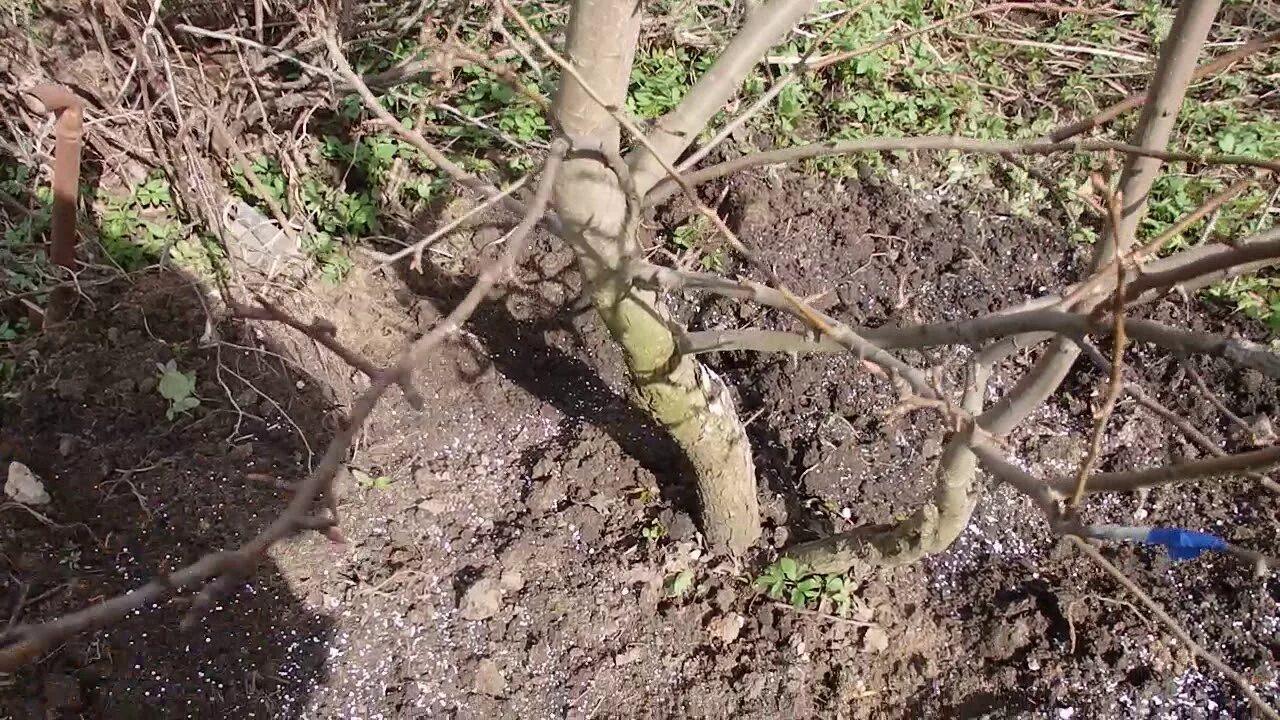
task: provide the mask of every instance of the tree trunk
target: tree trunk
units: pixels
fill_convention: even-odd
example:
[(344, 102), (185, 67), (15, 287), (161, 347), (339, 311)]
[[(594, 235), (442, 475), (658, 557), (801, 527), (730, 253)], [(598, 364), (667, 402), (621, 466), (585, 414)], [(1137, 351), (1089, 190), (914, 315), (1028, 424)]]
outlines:
[[(619, 149), (619, 126), (609, 112), (593, 101), (574, 79), (563, 77), (553, 110), (557, 123), (575, 147), (559, 176), (554, 201), (567, 241), (575, 248), (584, 280), (599, 314), (623, 352), (633, 384), (632, 400), (672, 436), (686, 455), (695, 476), (703, 529), (711, 545), (738, 555), (756, 542), (760, 533), (754, 469), (748, 440), (727, 389), (717, 376), (694, 359), (678, 354), (666, 309), (656, 294), (633, 287), (619, 272), (626, 258), (639, 252), (637, 239), (623, 236), (627, 199), (612, 171), (605, 164), (599, 152), (616, 155)], [(624, 105), (640, 22), (639, 5), (632, 0), (578, 0), (572, 8), (567, 37), (566, 54), (597, 93), (616, 108)]]

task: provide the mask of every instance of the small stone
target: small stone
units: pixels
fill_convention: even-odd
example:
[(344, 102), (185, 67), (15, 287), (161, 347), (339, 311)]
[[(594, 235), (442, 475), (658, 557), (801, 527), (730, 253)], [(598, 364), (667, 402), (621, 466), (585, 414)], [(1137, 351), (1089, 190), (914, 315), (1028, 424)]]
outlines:
[(882, 628), (878, 626), (872, 626), (867, 629), (863, 639), (863, 648), (864, 652), (873, 653), (878, 653), (883, 651), (889, 647), (889, 640), (887, 632)]
[(550, 477), (558, 466), (556, 462), (549, 457), (544, 456), (538, 460), (532, 469), (531, 476), (534, 479), (540, 479)]
[(59, 439), (59, 446), (58, 450), (60, 455), (65, 458), (70, 456), (74, 453), (77, 446), (77, 442), (75, 437), (70, 435), (62, 435)]
[(433, 474), (428, 467), (423, 466), (414, 470), (413, 475), (413, 480), (416, 487), (420, 489), (431, 486)]
[(717, 639), (727, 645), (735, 641), (738, 637), (745, 623), (745, 618), (737, 613), (731, 612), (716, 617), (708, 623), (708, 631), (712, 638)]
[(609, 511), (610, 499), (605, 495), (601, 493), (595, 493), (586, 502), (587, 505), (603, 516), (609, 516)]
[(566, 493), (566, 488), (563, 479), (553, 476), (548, 476), (546, 480), (536, 483), (526, 500), (528, 507), (536, 513), (543, 514), (556, 509), (564, 498)]
[(44, 505), (50, 503), (51, 499), (43, 484), (27, 466), (19, 462), (15, 461), (10, 463), (6, 482), (4, 490), (6, 495), (17, 502), (27, 505)]
[(494, 697), (504, 697), (507, 687), (507, 682), (498, 664), (491, 659), (486, 658), (479, 662), (475, 671), (473, 686), (473, 692)]
[(614, 664), (619, 667), (635, 663), (643, 657), (643, 650), (639, 647), (633, 647), (614, 656)]
[(499, 585), (502, 591), (509, 593), (516, 592), (524, 588), (525, 582), (522, 574), (516, 570), (508, 570), (503, 572), (499, 580)]
[(1254, 447), (1267, 447), (1276, 443), (1277, 436), (1269, 416), (1261, 414), (1248, 420), (1250, 429), (1251, 440)]
[(442, 514), (447, 511), (447, 506), (443, 501), (435, 499), (424, 499), (416, 504), (417, 509), (428, 514), (437, 516)]
[(501, 608), (502, 590), (498, 582), (491, 578), (482, 578), (466, 590), (459, 605), (459, 613), (464, 619), (476, 621), (486, 620), (496, 615)]

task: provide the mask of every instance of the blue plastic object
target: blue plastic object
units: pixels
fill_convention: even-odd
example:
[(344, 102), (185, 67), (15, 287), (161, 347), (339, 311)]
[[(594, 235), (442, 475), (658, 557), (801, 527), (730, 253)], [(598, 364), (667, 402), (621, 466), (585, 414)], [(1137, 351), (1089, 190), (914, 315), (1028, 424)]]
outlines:
[(1220, 537), (1209, 533), (1175, 528), (1153, 528), (1148, 532), (1145, 542), (1165, 546), (1171, 558), (1178, 560), (1194, 559), (1206, 551), (1225, 551), (1228, 547), (1227, 541)]

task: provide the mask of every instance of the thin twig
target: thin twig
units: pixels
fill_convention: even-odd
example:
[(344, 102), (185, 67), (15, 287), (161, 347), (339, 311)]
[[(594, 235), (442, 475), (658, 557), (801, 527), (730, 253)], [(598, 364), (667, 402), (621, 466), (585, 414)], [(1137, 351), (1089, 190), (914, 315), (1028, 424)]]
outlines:
[(1197, 369), (1188, 362), (1184, 360), (1181, 364), (1203, 396), (1233, 424), (1252, 435), (1252, 429), (1246, 421), (1226, 406), (1218, 396), (1208, 385)]
[(733, 118), (714, 136), (701, 147), (692, 153), (676, 167), (681, 172), (685, 172), (696, 165), (735, 132), (739, 128), (757, 114), (785, 89), (813, 68), (808, 62), (814, 52), (822, 46), (828, 38), (840, 29), (872, 0), (863, 0), (859, 5), (845, 10), (837, 22), (833, 23), (817, 38), (810, 45), (792, 68), (744, 111)]
[[(1084, 495), (1089, 476), (1100, 454), (1104, 435), (1122, 388), (1124, 351), (1126, 341), (1124, 320), (1125, 314), (1124, 288), (1125, 284), (1125, 267), (1123, 262), (1115, 262), (1116, 283), (1112, 307), (1112, 355), (1109, 381), (1103, 402), (1097, 412), (1088, 450), (1077, 471), (1075, 489), (1069, 501), (1068, 507), (1073, 510), (1077, 509)], [(1108, 208), (1111, 227), (1113, 232), (1119, 227), (1119, 220), (1123, 199), (1122, 193), (1118, 191), (1108, 196)]]
[[(545, 212), (568, 143), (557, 139), (545, 164), (536, 195), (500, 259), (484, 268), (470, 291), (448, 316), (421, 337), (406, 347), (391, 370), (383, 373), (353, 405), (349, 419), (331, 441), (318, 467), (302, 482), (285, 510), (265, 529), (237, 551), (213, 553), (130, 592), (42, 624), (21, 626), (0, 637), (0, 672), (9, 672), (31, 661), (50, 648), (76, 634), (120, 620), (138, 608), (150, 607), (179, 591), (212, 579), (194, 600), (184, 623), (195, 622), (221, 596), (254, 570), (270, 546), (302, 529), (331, 530), (337, 519), (332, 482), (352, 442), (382, 396), (398, 376), (408, 378), (413, 368), (420, 366), (422, 358), (446, 338), (456, 333), (528, 246), (532, 229)], [(312, 507), (317, 499), (326, 499), (330, 517), (312, 516)]]
[(1255, 167), (1280, 173), (1280, 160), (1244, 156), (1162, 150), (1113, 141), (1090, 140), (1069, 142), (988, 140), (947, 135), (941, 136), (886, 137), (849, 140), (831, 140), (747, 155), (681, 176), (678, 180), (670, 179), (658, 183), (646, 196), (646, 206), (652, 206), (688, 186), (696, 186), (749, 168), (788, 163), (825, 156), (873, 152), (949, 150), (996, 155), (1040, 155), (1064, 152), (1093, 153), (1113, 152), (1134, 156), (1155, 158), (1163, 161)]
[[(336, 36), (331, 33), (325, 33), (324, 38), (329, 54), (337, 69), (337, 73), (361, 98), (367, 110), (380, 120), (388, 129), (423, 153), (429, 161), (449, 175), (458, 183), (488, 198), (499, 197), (503, 205), (511, 211), (524, 215), (525, 205), (510, 195), (503, 196), (502, 191), (469, 173), (446, 156), (415, 129), (406, 127), (380, 104), (377, 98), (353, 69), (343, 53)], [(559, 221), (549, 217), (544, 220), (555, 234), (560, 234)]]
[(423, 252), (428, 247), (470, 219), (503, 200), (522, 187), (529, 179), (530, 175), (524, 175), (506, 188), (502, 190), (500, 194), (486, 198), (480, 204), (438, 228), (426, 237), (393, 253), (387, 254), (379, 253), (375, 255), (370, 253), (381, 264), (390, 264), (410, 255), (414, 255), (410, 267), (421, 273)]
[(929, 25), (900, 34), (869, 46), (824, 57), (813, 63), (814, 69), (819, 69), (877, 51), (891, 45), (895, 45), (913, 37), (939, 29), (963, 20), (997, 12), (1016, 11), (1034, 11), (1065, 14), (1109, 14), (1104, 10), (1097, 10), (1068, 5), (1039, 2), (1008, 2), (984, 6), (971, 11), (948, 17), (934, 22)]
[(1098, 550), (1085, 540), (1069, 535), (1068, 540), (1074, 544), (1153, 613), (1169, 632), (1195, 654), (1225, 676), (1243, 692), (1258, 712), (1273, 720), (1280, 720), (1280, 714), (1260, 696), (1251, 683), (1217, 656), (1209, 651), (1193, 639), (1188, 632), (1153, 599), (1122, 571), (1105, 558)]
[[(328, 349), (353, 368), (365, 374), (373, 383), (390, 370), (379, 368), (365, 358), (348, 348), (337, 339), (335, 326), (331, 322), (317, 318), (309, 323), (304, 323), (259, 295), (255, 299), (259, 303), (259, 307), (249, 307), (238, 304), (232, 304), (232, 311), (238, 317), (245, 319), (269, 320), (282, 323), (306, 335)], [(407, 401), (413, 409), (420, 411), (425, 408), (425, 401), (419, 392), (405, 376), (391, 378), (401, 388)]]
[[(1147, 100), (1147, 92), (1135, 93), (1088, 118), (1069, 124), (1054, 131), (1046, 136), (1049, 141), (1058, 142), (1066, 140), (1092, 129), (1106, 124), (1126, 112), (1143, 106)], [(1253, 40), (1236, 50), (1198, 67), (1192, 75), (1192, 82), (1212, 76), (1232, 65), (1258, 52), (1268, 48), (1280, 41), (1280, 32), (1275, 32), (1264, 37)]]
[[(1185, 437), (1202, 450), (1216, 457), (1222, 457), (1228, 454), (1184, 416), (1170, 409), (1146, 392), (1135, 382), (1126, 382), (1124, 386), (1125, 392), (1131, 396), (1135, 401), (1178, 429)], [(1111, 364), (1098, 349), (1085, 340), (1080, 344), (1085, 354), (1105, 373), (1111, 373)], [(1272, 492), (1280, 493), (1280, 484), (1263, 474), (1251, 471), (1246, 473), (1248, 477), (1255, 480)]]
[[(1211, 478), (1228, 478), (1251, 471), (1261, 471), (1280, 464), (1280, 445), (1256, 450), (1143, 470), (1096, 474), (1090, 477), (1086, 492), (1090, 494), (1109, 492), (1127, 492)], [(1075, 485), (1073, 476), (1049, 480), (1054, 492), (1065, 497), (1073, 492)]]

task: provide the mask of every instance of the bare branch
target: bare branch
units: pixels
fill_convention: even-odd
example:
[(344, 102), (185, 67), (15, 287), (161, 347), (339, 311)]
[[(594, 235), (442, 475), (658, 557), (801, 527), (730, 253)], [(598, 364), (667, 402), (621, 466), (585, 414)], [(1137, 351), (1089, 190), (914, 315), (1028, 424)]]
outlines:
[[(1090, 117), (1059, 128), (1047, 135), (1047, 139), (1054, 142), (1064, 141), (1092, 129), (1103, 126), (1126, 112), (1144, 106), (1147, 100), (1147, 92), (1133, 94)], [(1280, 42), (1280, 32), (1275, 32), (1263, 37), (1254, 39), (1237, 49), (1198, 67), (1192, 75), (1192, 82), (1198, 81), (1216, 74), (1224, 69)]]
[(1099, 551), (1086, 541), (1070, 535), (1067, 539), (1074, 544), (1131, 593), (1156, 616), (1169, 632), (1182, 642), (1195, 654), (1225, 676), (1243, 692), (1258, 712), (1273, 720), (1280, 720), (1280, 714), (1261, 697), (1249, 681), (1212, 653), (1196, 642), (1182, 626), (1133, 581), (1104, 557)]
[(930, 382), (922, 373), (838, 321), (803, 303), (785, 290), (747, 280), (735, 281), (714, 274), (685, 272), (643, 262), (633, 262), (628, 267), (629, 275), (638, 285), (671, 291), (692, 288), (705, 290), (729, 297), (751, 300), (789, 312), (806, 324), (843, 348), (905, 380), (917, 395), (930, 400), (940, 400)]
[[(1280, 445), (1267, 448), (1139, 471), (1094, 474), (1089, 478), (1087, 492), (1091, 494), (1106, 492), (1128, 492), (1149, 488), (1219, 477), (1224, 478), (1252, 471), (1261, 471), (1280, 464)], [(1054, 491), (1066, 495), (1072, 492), (1074, 485), (1073, 478), (1059, 478), (1049, 481)]]
[(688, 355), (713, 352), (747, 351), (766, 353), (776, 352), (797, 354), (810, 353), (843, 353), (846, 349), (829, 337), (823, 336), (816, 338), (786, 331), (746, 328), (733, 330), (712, 330), (688, 332), (678, 337), (678, 346), (681, 353)]
[[(1122, 389), (1124, 353), (1126, 341), (1124, 295), (1125, 275), (1124, 264), (1115, 263), (1116, 283), (1112, 307), (1112, 358), (1108, 384), (1102, 405), (1097, 412), (1088, 450), (1077, 471), (1075, 489), (1071, 497), (1069, 507), (1073, 509), (1078, 507), (1085, 492), (1087, 481), (1101, 452), (1103, 436)], [(1112, 202), (1112, 223), (1116, 221), (1122, 196), (1117, 191)]]
[(43, 624), (15, 627), (0, 638), (0, 672), (10, 672), (73, 635), (123, 619), (130, 612), (156, 604), (174, 593), (213, 578), (191, 605), (196, 612), (208, 606), (214, 596), (236, 587), (256, 566), (273, 544), (305, 527), (329, 528), (336, 517), (316, 521), (311, 509), (316, 500), (329, 496), (330, 511), (333, 507), (332, 482), (355, 437), (387, 389), (399, 378), (407, 379), (428, 352), (459, 329), (528, 246), (531, 230), (544, 214), (567, 144), (557, 139), (546, 162), (536, 194), (520, 225), (516, 228), (500, 259), (486, 267), (464, 299), (435, 327), (404, 349), (394, 367), (382, 374), (354, 404), (349, 419), (334, 437), (315, 471), (301, 483), (286, 509), (264, 530), (238, 550), (211, 554), (166, 576), (160, 577), (133, 591)]
[[(1215, 457), (1222, 457), (1228, 454), (1182, 415), (1171, 410), (1149, 394), (1134, 382), (1125, 381), (1124, 389), (1135, 401), (1175, 427), (1194, 444)], [(1086, 341), (1080, 344), (1085, 354), (1104, 372), (1110, 374), (1112, 370), (1112, 365), (1099, 350)], [(1261, 473), (1250, 472), (1246, 474), (1273, 492), (1280, 492), (1280, 485)]]
[[(747, 155), (683, 175), (683, 182), (695, 186), (754, 167), (788, 163), (824, 156), (873, 152), (950, 150), (995, 155), (1043, 155), (1063, 152), (1092, 153), (1112, 152), (1173, 162), (1245, 166), (1280, 171), (1280, 160), (1233, 155), (1224, 155), (1151, 149), (1125, 143), (1096, 140), (1062, 142), (985, 140), (947, 135), (943, 136), (888, 137), (847, 140), (832, 140)], [(646, 206), (653, 206), (677, 192), (679, 188), (672, 180), (662, 180), (646, 195)]]
[(1048, 485), (1010, 462), (995, 448), (987, 442), (972, 437), (968, 443), (971, 450), (977, 457), (982, 467), (993, 476), (1030, 498), (1052, 523), (1061, 515), (1058, 508), (1058, 499)]
[(1227, 245), (1215, 245), (1203, 246), (1148, 264), (1134, 279), (1126, 292), (1126, 299), (1129, 304), (1141, 303), (1159, 296), (1169, 289), (1179, 285), (1189, 291), (1201, 288), (1219, 280), (1280, 262), (1280, 228), (1274, 228), (1238, 242), (1235, 246)]
[(678, 164), (677, 169), (681, 172), (686, 172), (695, 166), (748, 121), (757, 114), (784, 90), (813, 68), (809, 61), (814, 52), (822, 46), (828, 38), (840, 29), (871, 0), (863, 0), (858, 6), (844, 11), (839, 20), (826, 28), (809, 46), (787, 73), (777, 81), (745, 110), (734, 117), (713, 137)]
[[(293, 317), (261, 296), (255, 298), (260, 307), (249, 307), (233, 302), (231, 306), (233, 313), (238, 317), (245, 319), (269, 320), (282, 323), (303, 333), (328, 349), (353, 368), (365, 374), (371, 382), (377, 382), (383, 374), (390, 370), (377, 367), (371, 362), (345, 346), (336, 337), (336, 329), (331, 322), (318, 318), (314, 319), (309, 323), (305, 323)], [(401, 388), (407, 401), (413, 409), (421, 411), (425, 406), (425, 401), (407, 377), (393, 378), (393, 382)]]
[[(432, 163), (438, 167), (460, 184), (490, 199), (497, 198), (508, 210), (523, 215), (526, 209), (523, 203), (471, 174), (451, 160), (416, 130), (405, 126), (380, 104), (377, 98), (365, 83), (354, 71), (345, 57), (336, 35), (330, 32), (324, 32), (324, 39), (331, 60), (337, 69), (337, 73), (361, 98), (366, 109), (376, 117), (393, 133), (416, 148)], [(546, 221), (556, 234), (560, 233), (558, 220), (548, 217)]]
[[(1147, 99), (1131, 142), (1149, 152), (1164, 150), (1167, 146), (1203, 45), (1219, 8), (1220, 0), (1186, 0), (1180, 4), (1168, 35), (1160, 50), (1157, 66), (1147, 93)], [(1163, 161), (1176, 158), (1152, 154), (1128, 154), (1118, 190), (1125, 203), (1119, 225), (1111, 235), (1100, 239), (1094, 264), (1097, 268), (1119, 252), (1127, 251), (1136, 236), (1138, 225), (1146, 211), (1148, 194)]]
[(779, 41), (815, 5), (815, 0), (770, 0), (767, 5), (756, 10), (706, 73), (702, 75), (676, 108), (658, 120), (642, 149), (637, 149), (630, 160), (638, 189), (644, 195), (662, 176), (666, 165), (670, 165), (696, 138), (707, 122), (739, 88), (743, 80), (768, 49)]
[[(1078, 341), (1089, 335), (1115, 337), (1114, 317), (1098, 317), (1051, 310), (1032, 310), (1006, 315), (988, 315), (969, 320), (901, 327), (855, 328), (856, 333), (884, 350), (917, 349), (957, 344), (976, 346), (993, 339), (1042, 333), (1065, 336)], [(1201, 354), (1223, 358), (1280, 379), (1280, 356), (1265, 346), (1217, 334), (1183, 329), (1148, 320), (1131, 318), (1126, 322), (1127, 338), (1182, 353)], [(841, 346), (829, 338), (808, 337), (790, 332), (750, 328), (738, 330), (710, 330), (687, 333), (681, 340), (682, 351), (690, 354), (742, 350), (762, 352), (823, 353), (840, 351)], [(670, 290), (689, 288), (754, 302), (789, 312), (793, 309), (782, 295), (766, 285), (745, 280), (739, 281), (651, 266), (638, 269), (635, 275), (637, 282)]]
[(374, 256), (377, 261), (384, 264), (389, 264), (412, 255), (411, 268), (421, 273), (423, 251), (467, 221), (508, 197), (522, 187), (529, 179), (530, 175), (524, 175), (512, 183), (498, 194), (487, 198), (471, 209), (439, 227), (428, 236), (393, 253), (387, 254), (379, 253)]

